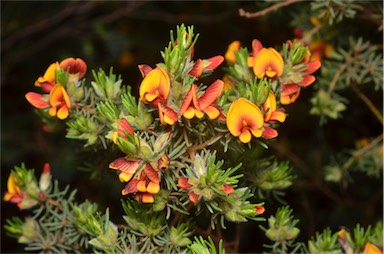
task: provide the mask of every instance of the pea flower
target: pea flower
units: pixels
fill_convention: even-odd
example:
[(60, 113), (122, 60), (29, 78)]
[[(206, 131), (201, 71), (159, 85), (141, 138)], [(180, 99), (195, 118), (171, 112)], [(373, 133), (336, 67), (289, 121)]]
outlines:
[(169, 94), (170, 90), (170, 80), (167, 72), (160, 67), (156, 67), (156, 68), (150, 71), (144, 78), (140, 86), (139, 90), (140, 100), (145, 103), (149, 103), (154, 106), (157, 106), (159, 102), (164, 102), (167, 98)]
[(384, 252), (381, 250), (373, 244), (369, 242), (367, 242), (363, 251), (363, 254), (381, 254)]
[(241, 44), (240, 41), (233, 41), (233, 42), (229, 44), (228, 48), (225, 55), (225, 60), (231, 63), (236, 63), (236, 57), (235, 52), (239, 50), (241, 48)]
[(7, 185), (7, 189), (8, 189), (3, 198), (4, 201), (9, 201), (9, 202), (17, 204), (20, 207), (25, 195), (17, 184), (13, 173), (11, 173), (8, 178)]
[(263, 130), (264, 118), (262, 113), (260, 109), (254, 104), (248, 100), (244, 98), (239, 98), (233, 101), (228, 111), (226, 119), (227, 128), (233, 136), (238, 137), (242, 143), (247, 143), (251, 141), (252, 135), (257, 138), (262, 136)]
[[(110, 169), (117, 170), (118, 176), (121, 182), (128, 182), (122, 191), (122, 195), (134, 194), (136, 200), (142, 203), (154, 203), (154, 194), (157, 194), (160, 190), (161, 172), (167, 170), (170, 164), (168, 157), (164, 150), (172, 134), (168, 132), (159, 136), (151, 148), (144, 140), (140, 140), (137, 144), (131, 144), (135, 147), (139, 145), (141, 147), (136, 152), (116, 159), (109, 164)], [(128, 139), (126, 135), (134, 135), (133, 130), (125, 119), (119, 119), (118, 129), (113, 135), (116, 140), (120, 137), (127, 141)]]
[(58, 118), (62, 120), (67, 118), (69, 114), (69, 111), (71, 107), (71, 102), (69, 97), (66, 91), (62, 85), (60, 84), (56, 84), (52, 90), (49, 97), (50, 108), (48, 112), (52, 116), (56, 116), (56, 114)]
[[(280, 100), (281, 104), (286, 105), (294, 103), (299, 96), (302, 87), (307, 87), (313, 83), (316, 79), (313, 73), (318, 70), (321, 66), (321, 62), (318, 60), (312, 60), (311, 53), (308, 49), (300, 62), (296, 63), (288, 72), (286, 77), (282, 80), (280, 95)], [(299, 47), (299, 43), (288, 41), (287, 44), (291, 48)]]
[(272, 124), (279, 122), (281, 123), (285, 121), (286, 117), (286, 114), (284, 113), (284, 109), (282, 108), (277, 109), (276, 106), (277, 108), (276, 98), (272, 90), (271, 90), (267, 98), (262, 107), (263, 107), (264, 115), (264, 119), (265, 125), (264, 123), (264, 129), (262, 135), (263, 137), (268, 139), (277, 137), (278, 134), (276, 130), (272, 128), (267, 125), (266, 124)]
[(273, 78), (278, 77), (282, 75), (284, 70), (284, 62), (280, 54), (274, 49), (270, 47), (271, 48), (264, 48), (260, 50), (256, 56), (254, 61), (253, 70), (256, 77), (260, 79), (264, 77)]
[(208, 59), (197, 59), (192, 68), (188, 73), (188, 74), (197, 78), (204, 74), (210, 73), (211, 72), (215, 69), (223, 62), (224, 59), (225, 58), (219, 55), (218, 56), (212, 57)]
[(216, 80), (215, 82), (210, 85), (204, 93), (204, 94), (198, 97), (197, 92), (197, 85), (193, 84), (190, 89), (185, 98), (180, 109), (179, 114), (183, 116), (188, 119), (191, 119), (195, 116), (200, 119), (204, 117), (204, 113), (208, 115), (211, 120), (218, 118), (220, 115), (220, 110), (218, 106), (213, 103), (218, 99), (221, 94), (224, 86), (224, 82), (220, 80)]
[(58, 62), (54, 62), (56, 63), (53, 63), (48, 67), (43, 76), (40, 76), (35, 82), (35, 86), (40, 87), (41, 87), (44, 92), (49, 93), (52, 89), (56, 83), (55, 82), (55, 74), (56, 70), (60, 69), (60, 65)]
[(49, 109), (48, 112), (51, 116), (57, 116), (60, 120), (66, 119), (69, 115), (69, 111), (71, 107), (71, 100), (65, 88), (66, 84), (61, 84), (56, 81), (56, 72), (59, 70), (63, 70), (68, 73), (69, 77), (67, 83), (73, 82), (77, 83), (85, 74), (87, 66), (83, 60), (79, 58), (76, 59), (72, 58), (68, 58), (59, 63), (57, 62), (50, 65), (45, 72), (43, 76), (39, 77), (35, 82), (35, 86), (41, 87), (45, 94), (41, 94), (33, 92), (28, 92), (25, 96), (28, 102), (37, 109)]

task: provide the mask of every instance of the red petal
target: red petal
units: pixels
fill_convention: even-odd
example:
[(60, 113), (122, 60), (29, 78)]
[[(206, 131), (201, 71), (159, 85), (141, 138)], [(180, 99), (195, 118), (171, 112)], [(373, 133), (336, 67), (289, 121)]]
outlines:
[(270, 139), (274, 138), (278, 136), (278, 132), (274, 129), (270, 127), (266, 126), (264, 126), (264, 130), (262, 134), (262, 137), (266, 139)]
[(311, 74), (317, 70), (321, 67), (321, 62), (318, 60), (314, 60), (316, 61), (312, 61), (308, 63), (307, 64), (308, 68), (304, 71), (304, 73)]
[(281, 94), (282, 96), (289, 95), (297, 93), (300, 89), (299, 85), (293, 83), (291, 84), (286, 84), (282, 86)]
[(139, 190), (137, 190), (137, 185), (139, 181), (138, 179), (132, 179), (125, 187), (122, 191), (122, 195), (126, 195), (131, 193), (135, 193)]
[(199, 106), (201, 110), (205, 109), (207, 107), (217, 100), (218, 98), (221, 94), (224, 86), (224, 82), (218, 79), (207, 88), (205, 92), (198, 100)]
[(159, 173), (155, 170), (153, 168), (150, 164), (146, 164), (144, 168), (144, 171), (146, 175), (152, 182), (156, 183), (160, 183), (160, 180)]
[(252, 48), (253, 52), (252, 53), (254, 58), (257, 54), (258, 54), (263, 47), (263, 46), (259, 40), (255, 39), (252, 42)]
[(192, 185), (188, 182), (189, 178), (179, 178), (178, 180), (178, 184), (182, 189), (187, 190), (191, 188), (192, 187), (194, 186)]
[(265, 212), (265, 210), (264, 206), (257, 206), (256, 205), (255, 210), (257, 214), (261, 214)]
[(124, 157), (121, 157), (116, 159), (108, 165), (112, 169), (118, 170), (129, 173), (134, 174), (138, 168), (140, 163), (139, 162), (141, 161), (137, 160), (136, 161), (128, 160), (128, 159)]
[(192, 68), (189, 72), (188, 74), (197, 78), (200, 77), (203, 71), (203, 61), (200, 59), (198, 59), (194, 64)]
[(199, 195), (198, 195), (192, 191), (192, 192), (189, 193), (189, 197), (190, 201), (194, 203), (195, 204), (197, 203), (199, 199)]
[(234, 191), (233, 187), (227, 184), (224, 184), (224, 189), (220, 190), (223, 192), (227, 194), (229, 194), (233, 192)]
[(149, 65), (143, 64), (142, 65), (138, 65), (138, 67), (142, 75), (142, 77), (144, 77), (148, 75), (148, 72), (149, 74), (152, 70), (152, 69)]
[(305, 87), (308, 86), (314, 82), (315, 82), (316, 78), (312, 75), (306, 75), (305, 77), (304, 75), (302, 81), (299, 82), (299, 84)]
[(208, 70), (213, 70), (217, 68), (224, 60), (224, 57), (219, 55), (218, 56), (212, 57), (208, 59), (205, 60), (209, 62), (209, 64), (204, 68)]
[(74, 74), (80, 73), (79, 74), (79, 79), (81, 79), (85, 74), (87, 69), (87, 65), (86, 64), (82, 59), (78, 58), (74, 59), (75, 58), (67, 58), (60, 63), (60, 67), (64, 69), (66, 71), (68, 71), (69, 68), (69, 73)]
[(186, 110), (188, 109), (191, 104), (193, 96), (194, 89), (192, 88), (196, 85), (194, 83), (191, 87), (191, 88), (188, 92), (180, 108), (179, 113), (181, 115), (183, 115)]
[(44, 95), (33, 92), (28, 92), (25, 96), (28, 102), (33, 106), (39, 109), (49, 108), (49, 102), (46, 100), (44, 100)]
[(159, 103), (158, 106), (159, 117), (162, 124), (167, 124), (172, 125), (178, 120), (178, 116), (177, 113), (167, 106), (162, 103)]

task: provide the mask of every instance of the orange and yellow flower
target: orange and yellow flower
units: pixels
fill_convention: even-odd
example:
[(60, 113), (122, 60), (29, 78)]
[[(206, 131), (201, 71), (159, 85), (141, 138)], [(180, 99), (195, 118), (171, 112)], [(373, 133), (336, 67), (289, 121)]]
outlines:
[(22, 192), (20, 188), (17, 184), (15, 180), (14, 175), (15, 174), (11, 173), (8, 178), (7, 185), (7, 191), (4, 196), (3, 199), (5, 201), (9, 201), (9, 202), (17, 204), (20, 208), (21, 203), (23, 200), (25, 196), (23, 192)]
[(254, 58), (253, 71), (257, 78), (261, 79), (261, 78), (265, 77), (272, 78), (279, 77), (283, 74), (284, 68), (284, 62), (282, 57), (274, 48), (268, 47), (270, 48), (262, 48)]
[(126, 134), (130, 133), (131, 134), (133, 135), (134, 133), (133, 129), (125, 118), (120, 118), (122, 119), (118, 119), (117, 123), (117, 131), (114, 132), (112, 138), (113, 141), (116, 145), (118, 137), (121, 137), (127, 140)]
[(71, 107), (71, 102), (69, 97), (66, 91), (62, 85), (60, 84), (56, 84), (50, 93), (49, 100), (50, 107), (49, 111), (48, 111), (51, 116), (56, 116), (60, 119), (62, 120), (67, 118), (69, 114), (69, 111)]
[(158, 107), (157, 106), (159, 102), (164, 102), (168, 97), (170, 90), (170, 79), (168, 73), (160, 67), (157, 67), (149, 72), (144, 78), (140, 86), (139, 90), (140, 100), (145, 103), (149, 103), (154, 106)]
[(229, 44), (228, 48), (224, 57), (225, 57), (225, 60), (231, 63), (236, 63), (236, 57), (235, 52), (239, 50), (241, 48), (241, 44), (240, 41), (233, 41), (233, 42)]
[(286, 114), (284, 113), (284, 109), (282, 108), (277, 109), (276, 97), (275, 96), (273, 92), (274, 91), (270, 91), (268, 96), (266, 100), (263, 105), (264, 119), (265, 124), (264, 126), (263, 135), (262, 133), (263, 138), (269, 139), (274, 138), (278, 136), (278, 132), (274, 129), (267, 125), (266, 124), (273, 124), (279, 122), (281, 123), (285, 121), (286, 117)]
[(363, 254), (381, 254), (384, 252), (378, 248), (378, 247), (373, 244), (369, 242), (367, 242), (363, 251)]
[(214, 104), (221, 94), (224, 86), (224, 82), (220, 80), (217, 80), (209, 86), (206, 90), (203, 95), (198, 98), (197, 91), (197, 85), (193, 84), (190, 89), (185, 98), (179, 111), (179, 114), (183, 116), (187, 119), (191, 119), (195, 116), (200, 119), (204, 117), (206, 113), (211, 120), (218, 118), (221, 114), (220, 109), (217, 105)]
[(248, 100), (244, 98), (239, 98), (232, 102), (227, 114), (226, 121), (227, 127), (230, 132), (233, 136), (238, 137), (242, 143), (247, 143), (251, 141), (252, 136), (257, 137), (257, 138), (262, 136), (263, 132), (264, 117), (260, 109), (254, 104)]
[(55, 78), (56, 70), (60, 69), (60, 65), (58, 62), (54, 62), (56, 63), (53, 63), (48, 67), (43, 76), (40, 76), (35, 82), (35, 86), (40, 87), (41, 87), (44, 92), (49, 93), (52, 89), (56, 83), (55, 80)]
[(69, 72), (69, 77), (68, 82), (77, 82), (84, 76), (87, 69), (86, 63), (81, 59), (68, 58), (63, 60), (60, 64), (56, 62), (50, 65), (45, 72), (43, 76), (39, 77), (35, 82), (35, 86), (41, 87), (45, 94), (41, 94), (33, 92), (28, 92), (25, 96), (28, 102), (32, 105), (38, 109), (45, 109), (50, 108), (48, 112), (52, 116), (56, 116), (62, 120), (68, 117), (71, 106), (71, 101), (69, 96), (65, 88), (65, 84), (57, 83), (56, 76), (56, 72), (62, 69)]

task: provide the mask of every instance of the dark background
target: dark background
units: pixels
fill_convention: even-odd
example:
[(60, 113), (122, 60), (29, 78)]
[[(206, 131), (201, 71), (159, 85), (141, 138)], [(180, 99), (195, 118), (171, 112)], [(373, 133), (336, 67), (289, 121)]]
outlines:
[[(293, 15), (304, 8), (308, 8), (308, 2), (295, 4), (256, 19), (246, 19), (238, 15), (239, 8), (251, 11), (259, 10), (268, 3), (250, 1), (134, 2), (76, 2), (15, 2), (1, 1), (1, 195), (6, 191), (6, 181), (11, 168), (24, 162), (28, 168), (35, 168), (38, 178), (44, 162), (51, 162), (53, 177), (59, 180), (62, 187), (68, 184), (79, 190), (77, 197), (80, 202), (86, 199), (99, 203), (102, 211), (109, 206), (113, 217), (122, 214), (119, 201), (121, 187), (113, 173), (106, 167), (107, 163), (94, 154), (81, 152), (81, 142), (65, 140), (64, 130), (57, 133), (47, 133), (43, 131), (41, 121), (24, 97), (28, 91), (39, 91), (32, 85), (51, 63), (69, 57), (81, 57), (88, 65), (87, 79), (92, 80), (91, 70), (102, 68), (107, 72), (112, 65), (115, 73), (122, 76), (124, 84), (131, 85), (136, 92), (141, 77), (136, 65), (145, 63), (152, 66), (161, 61), (160, 51), (168, 44), (170, 31), (182, 23), (193, 25), (200, 36), (195, 48), (195, 58), (205, 58), (225, 54), (228, 44), (234, 40), (240, 40), (244, 46), (250, 48), (252, 39), (257, 38), (266, 46), (280, 45), (287, 40), (294, 37), (290, 23)], [(298, 101), (293, 105), (287, 107), (288, 113), (293, 112), (279, 130), (279, 140), (276, 145), (286, 147), (308, 165), (311, 170), (318, 170), (328, 162), (331, 156), (346, 147), (353, 148), (356, 140), (362, 137), (373, 137), (382, 133), (382, 128), (355, 95), (347, 91), (344, 95), (350, 99), (348, 111), (342, 120), (330, 121), (326, 126), (320, 126), (318, 117), (309, 115), (311, 87), (302, 92)], [(295, 211), (295, 217), (300, 219), (299, 227), (302, 231), (300, 240), (308, 240), (316, 230), (320, 231), (328, 225), (335, 232), (340, 225), (352, 228), (357, 222), (365, 226), (377, 221), (382, 215), (382, 181), (356, 172), (354, 185), (341, 190), (343, 198), (357, 200), (353, 205), (332, 199), (320, 190), (311, 186), (311, 182), (304, 177), (288, 190), (286, 199)], [(251, 222), (244, 226), (239, 252), (260, 252), (262, 243), (267, 243), (258, 227), (258, 223)], [(23, 252), (23, 245), (17, 245), (16, 240), (6, 236), (2, 226), (1, 244), (2, 252)], [(374, 32), (370, 24), (359, 24), (362, 28), (359, 32), (372, 41), (382, 43), (381, 32)], [(1, 221), (3, 226), (5, 218), (21, 214), (15, 205), (2, 202), (1, 211)], [(97, 174), (79, 170), (84, 160), (100, 162)], [(376, 104), (377, 108), (382, 108), (382, 92), (367, 91), (368, 95)], [(266, 218), (280, 205), (276, 200), (267, 201)], [(359, 207), (358, 202), (366, 200), (375, 195), (379, 198), (368, 207)], [(272, 147), (267, 153), (276, 154), (281, 159), (291, 159)], [(340, 193), (340, 186), (330, 185), (332, 190)], [(301, 177), (300, 168), (293, 163), (297, 174)], [(223, 74), (219, 71), (213, 75), (219, 79)]]

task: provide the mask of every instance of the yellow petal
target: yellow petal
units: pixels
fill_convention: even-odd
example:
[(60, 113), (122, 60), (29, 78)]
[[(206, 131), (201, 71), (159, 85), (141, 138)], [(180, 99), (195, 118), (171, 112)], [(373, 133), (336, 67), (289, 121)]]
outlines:
[(213, 120), (217, 118), (220, 114), (220, 112), (216, 107), (212, 106), (209, 106), (203, 110), (208, 116), (211, 120)]
[(66, 105), (64, 105), (60, 107), (57, 112), (57, 117), (61, 120), (63, 120), (67, 118), (69, 114), (69, 110)]
[(137, 185), (137, 190), (140, 192), (146, 192), (147, 190), (146, 185), (146, 181), (144, 180), (140, 180)]
[(228, 47), (227, 51), (225, 55), (225, 60), (232, 63), (236, 63), (236, 59), (235, 52), (239, 50), (241, 46), (240, 41), (233, 41)]
[(125, 172), (121, 172), (118, 176), (120, 181), (123, 182), (127, 182), (132, 178), (133, 174), (127, 173)]
[(144, 101), (145, 102), (150, 102), (154, 100), (155, 98), (159, 97), (163, 99), (167, 99), (170, 89), (170, 80), (168, 74), (162, 68), (158, 67), (148, 73), (148, 74), (143, 80), (140, 86), (139, 90), (140, 100)]
[(246, 129), (243, 129), (243, 130), (240, 135), (239, 138), (242, 143), (246, 143), (250, 142), (252, 136), (251, 135), (250, 131)]
[(192, 119), (195, 115), (195, 109), (193, 107), (189, 107), (188, 109), (184, 111), (183, 116), (187, 119)]
[(153, 194), (157, 194), (160, 190), (160, 185), (159, 183), (151, 182), (150, 182), (147, 187), (147, 192)]
[(268, 96), (266, 100), (263, 105), (264, 115), (264, 121), (267, 122), (270, 120), (272, 114), (276, 109), (276, 98), (273, 92), (274, 91), (270, 91)]

